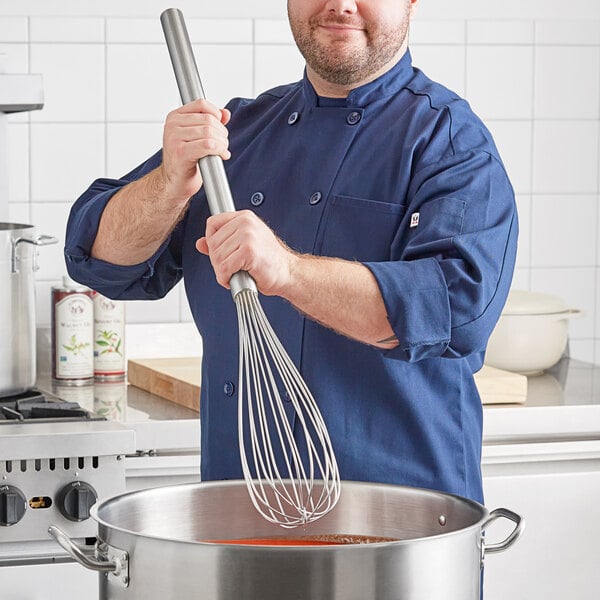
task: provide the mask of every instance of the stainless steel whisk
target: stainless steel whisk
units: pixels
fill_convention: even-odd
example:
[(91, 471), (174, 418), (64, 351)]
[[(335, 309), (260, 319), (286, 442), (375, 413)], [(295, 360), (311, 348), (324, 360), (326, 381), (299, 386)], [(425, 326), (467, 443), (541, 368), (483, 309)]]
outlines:
[[(338, 501), (340, 493), (340, 475), (328, 431), (312, 394), (272, 328), (261, 306), (255, 282), (246, 271), (233, 274), (229, 284), (237, 309), (239, 333), (238, 433), (240, 457), (245, 481), (253, 504), (264, 518), (283, 527), (291, 528), (314, 521), (329, 512)], [(183, 104), (205, 97), (183, 16), (180, 10), (172, 8), (161, 13), (161, 21)], [(211, 214), (234, 211), (235, 207), (222, 161), (218, 156), (208, 156), (198, 161)], [(295, 410), (295, 433), (286, 415), (281, 392)], [(304, 462), (298, 445), (306, 449)], [(247, 442), (251, 452), (247, 455)]]

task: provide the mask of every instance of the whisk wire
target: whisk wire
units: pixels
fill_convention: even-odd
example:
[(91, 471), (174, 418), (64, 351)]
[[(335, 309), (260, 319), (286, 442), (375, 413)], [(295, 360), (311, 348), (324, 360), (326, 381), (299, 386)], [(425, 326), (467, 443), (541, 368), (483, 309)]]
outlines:
[[(282, 450), (282, 454), (288, 473), (304, 481), (307, 477), (298, 448), (291, 440), (293, 440), (293, 432), (285, 411), (278, 385), (271, 366), (271, 362), (275, 363), (274, 367), (277, 368), (278, 356), (270, 356), (267, 352), (269, 336), (265, 335), (265, 340), (260, 337), (256, 337), (263, 363), (259, 363), (261, 380), (270, 382), (271, 386), (266, 388), (269, 404)], [(275, 491), (276, 495), (289, 506), (302, 505), (305, 500), (298, 494), (302, 491), (297, 485), (291, 488), (283, 486), (283, 478), (277, 469), (276, 461), (274, 465), (277, 475), (277, 480), (280, 485)], [(265, 418), (260, 424), (265, 429), (261, 432), (269, 441), (269, 447), (272, 448), (268, 431), (268, 422)], [(259, 321), (260, 311), (251, 313), (254, 327), (258, 330), (261, 325)], [(258, 476), (265, 476), (264, 472)], [(266, 403), (262, 402), (264, 409)], [(279, 490), (285, 490), (284, 494)]]
[[(253, 395), (248, 394), (247, 404), (249, 428), (254, 463), (261, 493), (256, 495), (262, 504), (268, 505), (268, 494), (261, 480), (276, 481), (281, 485), (275, 489), (275, 497), (279, 509), (277, 513), (283, 515), (285, 512), (281, 502), (291, 506), (300, 501), (298, 497), (291, 499), (278, 469), (272, 442), (269, 433), (266, 406), (264, 402), (252, 402), (251, 398), (262, 398), (262, 389), (261, 382), (269, 381), (270, 385), (265, 387), (271, 410), (276, 416), (276, 407), (280, 408), (283, 418), (282, 420), (276, 418), (274, 422), (282, 449), (286, 449), (281, 427), (287, 428), (286, 434), (291, 437), (291, 431), (281, 404), (274, 401), (273, 393), (278, 393), (274, 376), (269, 364), (264, 343), (256, 334), (255, 314), (251, 311), (240, 312), (241, 328), (247, 335), (242, 354), (246, 359), (245, 379), (247, 388), (254, 391)], [(285, 450), (283, 454), (288, 472), (292, 470)], [(249, 295), (241, 299), (246, 307), (251, 299)], [(240, 396), (240, 410), (243, 405), (243, 396)], [(257, 339), (257, 344), (248, 343), (252, 339)], [(258, 412), (258, 416), (253, 412), (255, 403)], [(245, 474), (251, 472), (246, 463)], [(250, 375), (253, 373), (257, 375), (252, 382)], [(239, 422), (243, 422), (243, 414), (241, 412)], [(239, 438), (243, 440), (243, 430)], [(242, 388), (239, 394), (245, 393)], [(297, 461), (300, 457), (296, 452)]]
[[(256, 291), (244, 289), (235, 296), (240, 334), (238, 419), (240, 454), (243, 473), (255, 508), (269, 521), (285, 527), (293, 527), (313, 521), (327, 513), (339, 499), (339, 474), (330, 439), (316, 403), (302, 378), (274, 332), (260, 304)], [(306, 447), (306, 465), (303, 460), (281, 397), (281, 390), (285, 390), (285, 395), (293, 407), (296, 420), (295, 428)], [(253, 471), (248, 461), (246, 443), (250, 446)], [(272, 438), (272, 430), (281, 450), (279, 454)], [(282, 476), (277, 458), (278, 453), (285, 471)]]

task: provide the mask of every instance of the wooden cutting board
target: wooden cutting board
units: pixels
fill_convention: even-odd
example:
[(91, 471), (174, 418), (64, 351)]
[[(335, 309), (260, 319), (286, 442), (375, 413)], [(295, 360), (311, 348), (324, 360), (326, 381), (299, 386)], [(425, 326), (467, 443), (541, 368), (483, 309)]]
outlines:
[(486, 365), (484, 365), (480, 371), (475, 374), (474, 378), (483, 404), (502, 404), (525, 403), (527, 396), (527, 377), (523, 375), (499, 369)]
[[(196, 357), (179, 358), (132, 359), (128, 361), (128, 379), (131, 384), (168, 400), (199, 412), (199, 406), (201, 371), (201, 357)], [(527, 377), (485, 365), (474, 377), (483, 404), (508, 404), (525, 403), (527, 394)]]
[(201, 358), (197, 357), (174, 358), (128, 359), (128, 380), (130, 384), (178, 404), (199, 412), (201, 369)]

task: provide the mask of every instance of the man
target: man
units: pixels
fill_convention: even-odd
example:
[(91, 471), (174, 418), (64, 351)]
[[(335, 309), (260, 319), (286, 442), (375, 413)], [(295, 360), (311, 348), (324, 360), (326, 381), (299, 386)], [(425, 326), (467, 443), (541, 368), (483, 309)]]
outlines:
[[(465, 102), (412, 67), (406, 33), (418, 0), (287, 0), (291, 29), (307, 64), (303, 81), (270, 90), (254, 100), (234, 99), (224, 111), (205, 101), (195, 101), (167, 115), (162, 150), (121, 180), (97, 180), (74, 205), (68, 224), (65, 254), (70, 276), (116, 299), (161, 298), (184, 276), (189, 303), (204, 344), (201, 402), (202, 479), (240, 478), (236, 428), (237, 328), (234, 304), (226, 288), (233, 272), (247, 269), (257, 283), (268, 318), (315, 396), (331, 436), (342, 478), (411, 485), (446, 491), (483, 501), (480, 466), (482, 410), (472, 374), (481, 368), (486, 344), (508, 294), (516, 252), (517, 221), (512, 188), (490, 135)], [(238, 211), (210, 217), (196, 161), (209, 154), (223, 157)]]

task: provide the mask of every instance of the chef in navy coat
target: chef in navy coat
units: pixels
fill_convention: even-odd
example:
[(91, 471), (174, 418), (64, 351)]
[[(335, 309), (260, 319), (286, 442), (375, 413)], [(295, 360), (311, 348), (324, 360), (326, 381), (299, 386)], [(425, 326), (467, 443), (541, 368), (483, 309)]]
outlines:
[[(267, 317), (313, 393), (326, 422), (343, 479), (391, 483), (435, 489), (482, 501), (481, 469), (482, 407), (473, 376), (482, 366), (487, 341), (502, 310), (510, 286), (516, 254), (517, 220), (513, 189), (489, 132), (462, 98), (433, 81), (412, 65), (407, 33), (417, 0), (288, 0), (288, 13), (293, 34), (307, 64), (302, 80), (266, 91), (254, 99), (233, 99), (224, 110), (200, 99), (173, 111), (166, 117), (162, 149), (121, 179), (99, 179), (74, 203), (68, 223), (65, 256), (70, 276), (114, 299), (154, 299), (163, 297), (183, 277), (192, 314), (203, 339), (201, 402), (201, 475), (204, 480), (242, 478), (237, 443), (237, 404), (238, 340), (236, 310), (227, 287), (230, 275), (243, 268), (255, 278)], [(207, 154), (223, 157), (238, 212), (210, 216), (196, 162)]]

